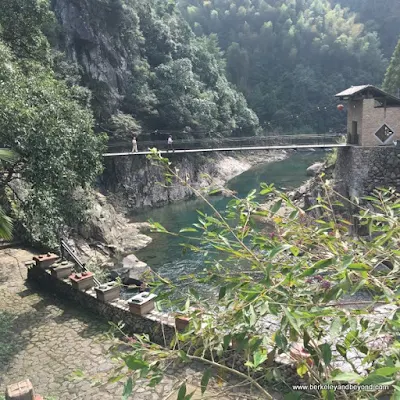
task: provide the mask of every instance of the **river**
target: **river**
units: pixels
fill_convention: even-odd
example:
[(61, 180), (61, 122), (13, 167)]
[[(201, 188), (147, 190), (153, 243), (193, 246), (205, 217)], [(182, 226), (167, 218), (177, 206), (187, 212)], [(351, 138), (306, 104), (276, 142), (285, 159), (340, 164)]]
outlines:
[[(307, 167), (320, 160), (325, 156), (326, 152), (316, 151), (314, 152), (296, 152), (283, 161), (258, 165), (245, 172), (228, 182), (227, 187), (237, 192), (237, 197), (244, 197), (253, 189), (258, 189), (261, 183), (274, 183), (277, 188), (291, 190), (299, 186), (307, 179), (306, 172)], [(182, 239), (163, 234), (152, 233), (153, 242), (145, 248), (135, 253), (138, 258), (145, 262), (162, 275), (174, 280), (183, 274), (189, 274), (204, 268), (204, 260), (201, 254), (190, 252), (183, 253), (181, 244)], [(197, 221), (198, 214), (196, 210), (211, 214), (211, 209), (201, 200), (196, 199), (172, 203), (163, 207), (139, 213), (131, 216), (134, 222), (142, 222), (150, 220), (158, 222), (172, 232), (177, 232), (184, 227), (188, 227)], [(210, 197), (213, 206), (220, 210), (224, 210), (230, 198), (218, 197)]]

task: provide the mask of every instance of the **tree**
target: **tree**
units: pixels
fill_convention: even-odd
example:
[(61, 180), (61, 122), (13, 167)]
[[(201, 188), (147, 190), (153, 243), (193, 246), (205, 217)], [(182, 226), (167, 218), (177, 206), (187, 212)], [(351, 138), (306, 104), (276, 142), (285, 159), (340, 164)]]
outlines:
[[(344, 122), (341, 115), (336, 112), (333, 95), (344, 88), (358, 82), (380, 83), (386, 66), (380, 48), (380, 42), (377, 34), (368, 30), (356, 20), (356, 15), (339, 5), (333, 6), (329, 0), (279, 1), (272, 0), (254, 1), (242, 1), (236, 5), (228, 1), (216, 0), (207, 4), (199, 0), (181, 0), (182, 13), (192, 26), (206, 35), (215, 34), (227, 60), (227, 69), (230, 80), (236, 85), (245, 96), (249, 105), (256, 113), (261, 123), (275, 131), (301, 131), (308, 130), (324, 132), (332, 128), (338, 129)], [(208, 16), (213, 11), (218, 12), (218, 24)]]
[(128, 115), (121, 113), (112, 116), (110, 123), (112, 128), (115, 133), (115, 137), (120, 138), (130, 138), (134, 135), (139, 136), (141, 132), (141, 128), (139, 123), (130, 115)]
[(385, 78), (383, 85), (383, 89), (394, 95), (400, 97), (400, 39), (395, 50), (389, 66), (386, 73)]
[[(398, 330), (400, 326), (398, 295), (400, 255), (398, 249), (400, 237), (400, 195), (393, 190), (382, 189), (360, 202), (351, 203), (359, 212), (357, 219), (368, 231), (368, 238), (354, 237), (339, 194), (334, 192), (326, 180), (319, 189), (326, 194), (312, 209), (320, 215), (318, 219), (311, 219), (283, 193), (278, 191), (271, 185), (262, 184), (260, 192), (253, 191), (244, 199), (232, 198), (225, 213), (218, 212), (209, 202), (210, 213), (201, 213), (197, 223), (177, 233), (169, 232), (159, 224), (153, 223), (153, 230), (166, 234), (181, 235), (186, 248), (203, 254), (205, 270), (195, 275), (181, 276), (176, 284), (154, 273), (151, 285), (158, 294), (161, 307), (181, 310), (181, 315), (189, 318), (189, 326), (182, 332), (176, 332), (174, 339), (163, 347), (149, 343), (145, 336), (124, 337), (123, 329), (117, 327), (115, 332), (127, 339), (129, 348), (121, 352), (121, 342), (117, 339), (111, 355), (121, 361), (111, 381), (128, 378), (124, 393), (128, 398), (137, 379), (147, 378), (151, 387), (162, 381), (165, 366), (173, 361), (187, 363), (202, 361), (206, 367), (200, 385), (204, 393), (213, 375), (221, 380), (226, 372), (230, 372), (252, 387), (255, 398), (272, 399), (267, 387), (281, 382), (280, 390), (287, 392), (289, 398), (298, 398), (307, 393), (293, 392), (278, 358), (287, 357), (295, 367), (298, 378), (312, 384), (357, 383), (360, 390), (330, 389), (311, 391), (312, 396), (323, 399), (352, 399), (377, 398), (381, 393), (381, 386), (369, 391), (368, 385), (386, 385), (394, 400), (398, 396), (400, 361)], [(154, 148), (152, 157), (165, 167), (167, 182), (186, 182), (171, 166), (168, 160), (160, 157)], [(374, 311), (377, 302), (394, 310), (383, 316)], [(186, 387), (183, 381), (178, 398), (184, 398)], [(357, 295), (371, 293), (371, 297), (362, 302)], [(268, 206), (259, 204), (261, 199), (268, 202)], [(265, 223), (274, 228), (265, 231)], [(202, 293), (198, 289), (205, 285), (207, 289)]]
[(68, 88), (65, 83), (56, 80), (52, 71), (35, 62), (30, 62), (29, 72), (22, 72), (15, 60), (9, 48), (0, 41), (0, 84), (2, 88), (0, 92), (0, 141), (18, 155), (17, 160), (4, 168), (4, 172), (0, 180), (0, 188), (3, 192), (11, 190), (15, 216), (24, 229), (30, 241), (37, 242), (51, 246), (57, 243), (59, 230), (66, 224), (72, 225), (84, 217), (84, 206), (87, 201), (86, 193), (102, 169), (102, 156), (104, 137), (95, 135), (92, 130), (93, 120), (91, 112), (84, 106), (86, 99), (81, 97), (81, 91), (75, 87)]

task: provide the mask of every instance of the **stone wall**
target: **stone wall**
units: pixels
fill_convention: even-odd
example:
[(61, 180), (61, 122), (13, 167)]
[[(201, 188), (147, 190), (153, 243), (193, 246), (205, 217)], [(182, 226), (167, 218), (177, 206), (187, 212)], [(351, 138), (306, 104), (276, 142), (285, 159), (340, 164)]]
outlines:
[(127, 301), (121, 299), (108, 303), (104, 303), (97, 299), (93, 289), (85, 292), (74, 289), (71, 285), (68, 280), (60, 280), (52, 276), (49, 271), (36, 266), (28, 268), (28, 281), (33, 283), (42, 289), (64, 299), (70, 301), (86, 310), (117, 324), (122, 321), (125, 325), (124, 330), (125, 334), (131, 334), (135, 333), (142, 334), (148, 334), (152, 342), (165, 346), (170, 344), (175, 332), (175, 322), (173, 316), (153, 310), (152, 312), (144, 316), (140, 316), (130, 313)]
[(337, 160), (334, 175), (336, 187), (343, 196), (350, 197), (360, 197), (369, 194), (377, 187), (392, 187), (400, 190), (400, 147), (376, 147), (372, 148), (352, 147), (347, 148), (339, 148)]

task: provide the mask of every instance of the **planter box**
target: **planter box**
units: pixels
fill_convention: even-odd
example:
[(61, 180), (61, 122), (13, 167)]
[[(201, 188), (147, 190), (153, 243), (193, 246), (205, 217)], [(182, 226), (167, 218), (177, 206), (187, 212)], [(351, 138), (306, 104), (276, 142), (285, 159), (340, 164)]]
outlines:
[(71, 275), (74, 265), (73, 263), (67, 261), (63, 261), (61, 262), (57, 262), (53, 264), (50, 268), (51, 270), (51, 275), (57, 278), (58, 279), (63, 279), (67, 278)]
[(182, 315), (177, 315), (175, 318), (175, 326), (178, 331), (182, 331), (186, 329), (189, 324), (190, 320), (190, 318)]
[(46, 254), (33, 257), (33, 259), (36, 263), (37, 266), (44, 269), (47, 269), (56, 262), (59, 258), (60, 257), (55, 254), (51, 253), (48, 253)]
[(128, 302), (129, 308), (131, 313), (138, 315), (143, 315), (147, 314), (153, 310), (154, 308), (154, 299), (156, 296), (155, 294), (151, 294), (147, 292), (143, 292), (143, 293), (138, 294), (129, 299)]
[(115, 283), (111, 282), (112, 283), (105, 284), (95, 288), (97, 299), (103, 302), (110, 302), (120, 297), (120, 286), (116, 285)]
[(15, 384), (9, 385), (6, 389), (6, 394), (5, 396), (6, 400), (34, 400), (35, 397), (33, 387), (29, 379), (22, 381)]
[(69, 276), (70, 282), (71, 280), (72, 287), (80, 291), (83, 291), (90, 288), (94, 286), (94, 275), (90, 272), (84, 272), (81, 274), (73, 274)]

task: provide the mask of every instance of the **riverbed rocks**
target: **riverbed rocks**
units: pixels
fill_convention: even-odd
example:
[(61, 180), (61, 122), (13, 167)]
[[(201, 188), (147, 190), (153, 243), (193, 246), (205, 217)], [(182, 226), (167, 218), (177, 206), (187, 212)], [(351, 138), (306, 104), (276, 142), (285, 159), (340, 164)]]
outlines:
[(92, 208), (89, 211), (89, 217), (87, 222), (78, 226), (70, 235), (70, 242), (84, 262), (90, 261), (94, 261), (97, 265), (110, 267), (110, 259), (118, 254), (124, 254), (144, 248), (153, 240), (148, 236), (142, 233), (149, 230), (149, 223), (132, 223), (115, 209), (108, 201), (107, 197), (97, 192), (93, 194)]
[(145, 280), (145, 275), (150, 272), (149, 266), (145, 263), (139, 260), (134, 254), (130, 254), (124, 258), (122, 262), (123, 266), (122, 268), (116, 269), (110, 272), (110, 277), (114, 280), (120, 278), (123, 284), (128, 286), (133, 285), (140, 286)]
[(324, 167), (324, 163), (320, 162), (316, 162), (318, 163), (315, 163), (309, 167), (307, 169), (307, 175), (310, 176), (315, 176), (322, 172), (322, 171)]

